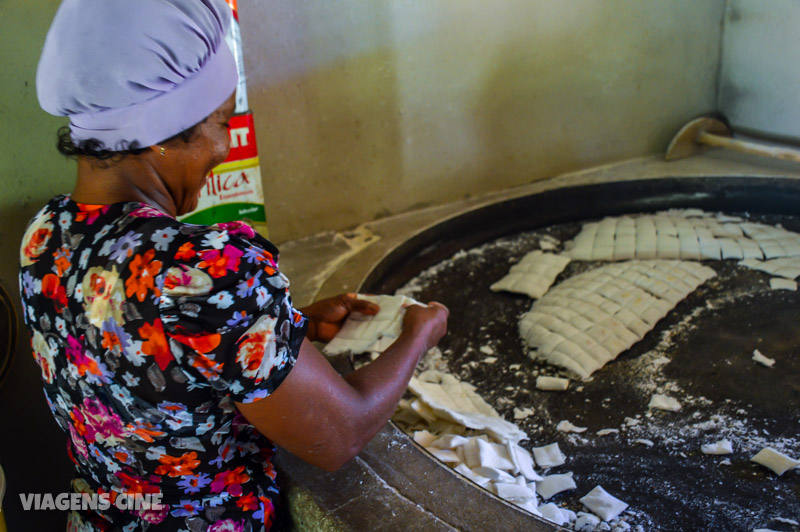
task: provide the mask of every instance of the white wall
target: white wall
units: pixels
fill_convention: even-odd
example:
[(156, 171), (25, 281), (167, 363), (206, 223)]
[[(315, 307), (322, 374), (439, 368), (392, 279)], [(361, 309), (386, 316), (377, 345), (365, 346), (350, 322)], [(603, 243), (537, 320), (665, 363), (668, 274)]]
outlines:
[(800, 0), (728, 0), (726, 7), (719, 92), (719, 106), (736, 130), (748, 131), (767, 137), (776, 137), (800, 143)]
[(341, 229), (382, 216), (514, 186), (568, 171), (664, 150), (674, 133), (690, 118), (715, 109), (724, 0), (568, 0), (336, 0), (239, 0), (250, 104), (255, 113), (270, 236), (279, 241), (327, 230)]

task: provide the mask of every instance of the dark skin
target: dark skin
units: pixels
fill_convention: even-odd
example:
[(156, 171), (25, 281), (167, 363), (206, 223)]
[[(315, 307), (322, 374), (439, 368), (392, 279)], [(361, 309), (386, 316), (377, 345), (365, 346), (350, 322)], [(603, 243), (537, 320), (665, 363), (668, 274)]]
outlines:
[[(448, 310), (440, 303), (430, 303), (427, 307), (412, 305), (406, 309), (402, 334), (377, 360), (342, 378), (335, 371), (307, 337), (302, 344), (296, 365), (282, 384), (268, 397), (255, 403), (237, 405), (241, 413), (270, 440), (308, 462), (329, 471), (338, 469), (359, 453), (392, 415), (421, 356), (445, 335)], [(312, 325), (331, 332), (338, 329), (342, 321), (325, 321), (331, 316), (344, 316), (353, 310), (373, 315), (378, 308), (347, 294), (334, 298), (318, 301), (310, 307)]]
[(85, 157), (78, 157), (78, 176), (72, 197), (77, 202), (93, 204), (108, 204), (123, 201), (137, 201), (148, 204), (173, 216), (182, 215), (194, 209), (209, 172), (226, 158), (230, 148), (230, 139), (227, 124), (234, 112), (235, 102), (233, 95), (197, 126), (189, 143), (179, 138), (151, 147), (140, 155), (130, 156), (110, 165)]
[[(372, 315), (379, 311), (378, 305), (356, 298), (352, 293), (316, 302), (301, 310), (311, 321), (295, 365), (283, 383), (269, 396), (253, 403), (236, 403), (237, 408), (258, 430), (276, 444), (315, 466), (331, 471), (338, 469), (359, 453), (392, 415), (421, 356), (438, 342), (446, 332), (448, 310), (443, 305), (433, 302), (426, 306), (412, 305), (406, 311), (401, 335), (378, 359), (343, 378), (332, 367), (312, 342), (328, 342), (339, 330), (351, 311)], [(131, 201), (145, 203), (173, 216), (182, 215), (194, 209), (209, 172), (227, 157), (230, 147), (227, 123), (234, 111), (234, 100), (232, 96), (198, 126), (189, 140), (176, 139), (151, 147), (142, 154), (129, 156), (108, 165), (83, 156), (78, 158), (78, 175), (72, 199), (81, 203), (102, 204)]]

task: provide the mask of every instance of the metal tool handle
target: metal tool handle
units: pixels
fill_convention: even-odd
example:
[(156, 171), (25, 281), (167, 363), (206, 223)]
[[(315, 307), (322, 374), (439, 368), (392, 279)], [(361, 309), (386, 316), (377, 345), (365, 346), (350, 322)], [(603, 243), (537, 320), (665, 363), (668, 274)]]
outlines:
[(800, 162), (800, 150), (752, 142), (714, 134), (702, 130), (697, 136), (695, 140), (699, 143), (710, 146), (721, 147), (741, 152), (771, 157), (796, 162)]

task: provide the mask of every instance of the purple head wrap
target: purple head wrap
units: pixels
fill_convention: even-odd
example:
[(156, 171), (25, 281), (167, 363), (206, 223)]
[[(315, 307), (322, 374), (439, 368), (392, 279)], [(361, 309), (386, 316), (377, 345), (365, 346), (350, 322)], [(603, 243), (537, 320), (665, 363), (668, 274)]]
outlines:
[(222, 104), (235, 90), (237, 79), (235, 60), (224, 38), (231, 19), (231, 10), (223, 0), (63, 0), (47, 35), (37, 71), (37, 93), (41, 107), (50, 114), (69, 117), (71, 136), (75, 143), (92, 138), (102, 141), (106, 149), (119, 149), (123, 142), (137, 142), (140, 147), (154, 145), (200, 122)]

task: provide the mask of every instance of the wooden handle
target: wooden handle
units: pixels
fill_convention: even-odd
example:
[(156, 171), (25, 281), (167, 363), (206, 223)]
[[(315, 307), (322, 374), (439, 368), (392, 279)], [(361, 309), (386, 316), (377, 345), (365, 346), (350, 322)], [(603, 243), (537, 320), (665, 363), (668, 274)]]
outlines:
[(781, 159), (800, 163), (800, 150), (751, 142), (718, 135), (706, 132), (700, 132), (696, 138), (696, 142), (706, 145), (725, 148), (741, 152)]

